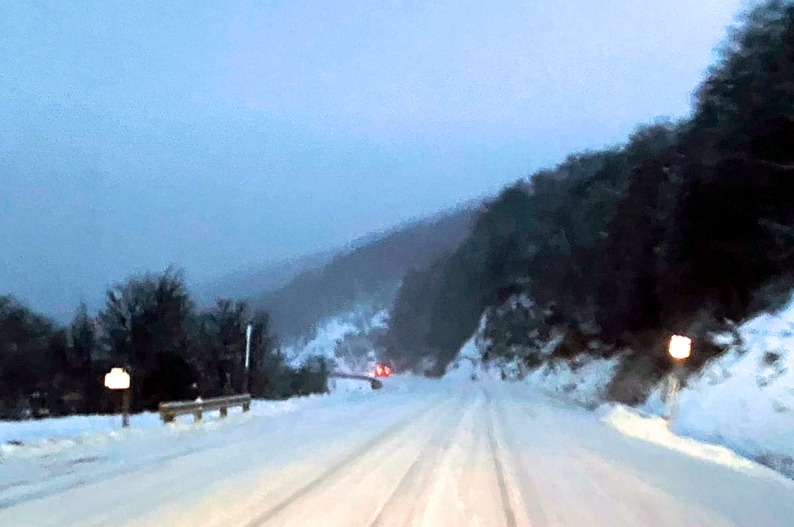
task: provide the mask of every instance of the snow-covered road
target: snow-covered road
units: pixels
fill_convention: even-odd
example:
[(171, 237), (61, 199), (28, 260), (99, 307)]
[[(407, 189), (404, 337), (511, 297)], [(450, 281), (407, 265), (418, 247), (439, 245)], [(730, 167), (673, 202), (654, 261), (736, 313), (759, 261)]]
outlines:
[(794, 482), (753, 463), (730, 466), (703, 460), (624, 435), (600, 421), (595, 413), (572, 407), (520, 386), (484, 380), (476, 383), (393, 378), (381, 392), (319, 398), (287, 414), (231, 418), (222, 425), (168, 434), (152, 431), (112, 444), (87, 445), (68, 470), (39, 471), (29, 480), (0, 477), (0, 525), (5, 526), (286, 526), (395, 526), (399, 525), (546, 526), (790, 526), (794, 517)]

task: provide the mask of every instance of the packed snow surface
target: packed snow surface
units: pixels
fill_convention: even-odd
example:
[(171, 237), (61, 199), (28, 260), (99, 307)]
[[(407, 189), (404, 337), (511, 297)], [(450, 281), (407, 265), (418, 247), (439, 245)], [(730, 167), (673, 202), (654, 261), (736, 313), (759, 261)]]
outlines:
[(100, 441), (89, 440), (47, 455), (24, 455), (25, 446), (3, 458), (0, 467), (0, 525), (27, 526), (308, 526), (474, 525), (485, 526), (639, 526), (666, 527), (789, 526), (794, 513), (794, 482), (752, 462), (743, 467), (720, 463), (619, 433), (593, 413), (524, 384), (498, 382), (487, 378), (430, 380), (408, 376), (385, 378), (383, 390), (328, 395), (278, 404), (295, 405), (284, 411), (242, 413), (197, 424), (188, 423), (132, 428)]

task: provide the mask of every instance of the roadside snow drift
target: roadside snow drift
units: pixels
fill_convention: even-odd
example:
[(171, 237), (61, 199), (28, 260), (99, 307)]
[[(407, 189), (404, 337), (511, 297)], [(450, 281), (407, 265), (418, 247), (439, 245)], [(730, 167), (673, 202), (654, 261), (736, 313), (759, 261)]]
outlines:
[(599, 410), (603, 421), (625, 435), (643, 440), (695, 457), (737, 469), (753, 469), (755, 464), (725, 447), (701, 442), (691, 438), (676, 436), (669, 428), (668, 423), (664, 418), (644, 416), (632, 409), (622, 405), (604, 405)]
[[(661, 383), (642, 406), (636, 409), (609, 405), (601, 411), (606, 423), (626, 434), (725, 464), (741, 465), (745, 462), (717, 445), (729, 448), (741, 456), (760, 462), (794, 478), (794, 297), (777, 313), (760, 315), (742, 324), (734, 332), (713, 336), (715, 342), (729, 348), (725, 354), (707, 364), (700, 373), (690, 379), (679, 396), (676, 414), (672, 422), (662, 419), (668, 412), (661, 395), (666, 383)], [(604, 403), (606, 390), (621, 361), (620, 354), (609, 359), (595, 358), (585, 352), (569, 360), (553, 359), (549, 356), (560, 339), (551, 339), (541, 355), (548, 357), (541, 366), (527, 372), (516, 362), (481, 365), (478, 344), (482, 330), (482, 326), (463, 347), (445, 377), (464, 379), (481, 372), (495, 378), (518, 379), (553, 396), (571, 401), (593, 409)]]
[(616, 356), (608, 359), (595, 358), (588, 355), (582, 354), (569, 361), (559, 360), (546, 362), (543, 366), (531, 372), (527, 379), (530, 384), (537, 386), (546, 392), (569, 399), (591, 408), (597, 407), (604, 399), (607, 387), (620, 363), (620, 357)]
[(217, 412), (208, 412), (204, 421), (194, 423), (191, 415), (180, 416), (174, 424), (163, 425), (158, 413), (146, 412), (130, 416), (130, 427), (126, 429), (121, 428), (121, 417), (117, 415), (83, 415), (27, 421), (0, 421), (0, 463), (8, 462), (14, 458), (29, 458), (48, 457), (58, 453), (79, 452), (77, 456), (84, 455), (83, 450), (101, 447), (121, 441), (131, 441), (143, 435), (169, 437), (214, 430), (227, 424), (233, 426), (258, 417), (267, 417), (292, 412), (323, 396), (314, 395), (282, 401), (253, 400), (250, 412), (244, 413), (232, 409), (228, 418), (220, 419)]
[(464, 343), (460, 350), (456, 359), (450, 363), (445, 373), (444, 378), (449, 380), (466, 379), (478, 376), (478, 370), (482, 370), (481, 353), (477, 343), (479, 331), (477, 332)]
[[(759, 315), (739, 327), (740, 341), (731, 343), (729, 352), (706, 366), (697, 377), (690, 379), (680, 395), (679, 409), (671, 427), (674, 432), (709, 441), (722, 443), (739, 452), (794, 476), (794, 359), (794, 298), (779, 313)], [(719, 339), (728, 339), (724, 334)]]

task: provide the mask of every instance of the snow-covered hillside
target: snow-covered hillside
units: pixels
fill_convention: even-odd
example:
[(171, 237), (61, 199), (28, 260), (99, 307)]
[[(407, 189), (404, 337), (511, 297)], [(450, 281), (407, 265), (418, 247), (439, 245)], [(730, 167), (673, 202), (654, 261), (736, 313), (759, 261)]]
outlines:
[(480, 320), (478, 328), (475, 332), (463, 345), (459, 351), (457, 356), (447, 367), (444, 378), (452, 380), (455, 379), (463, 379), (476, 378), (483, 374), (494, 373), (487, 368), (482, 362), (482, 350), (485, 345), (483, 341), (483, 333), (487, 319), (487, 315), (483, 315)]
[(285, 354), (294, 365), (300, 364), (312, 357), (321, 357), (333, 360), (337, 369), (347, 372), (367, 372), (373, 370), (376, 359), (376, 352), (372, 339), (373, 335), (385, 330), (388, 322), (388, 311), (373, 309), (365, 305), (356, 310), (336, 317), (327, 319), (318, 324), (310, 338), (297, 341), (284, 348)]
[[(723, 445), (744, 456), (761, 462), (789, 475), (794, 475), (794, 297), (778, 313), (762, 314), (738, 326), (734, 333), (714, 335), (715, 342), (728, 347), (728, 352), (707, 364), (696, 376), (688, 379), (680, 394), (672, 423), (666, 420), (669, 410), (661, 395), (665, 388), (664, 382), (654, 390), (644, 405), (635, 409), (611, 404), (600, 409), (605, 421), (622, 431), (648, 438), (653, 435), (655, 441), (686, 449), (687, 442), (669, 439), (671, 433), (714, 444)], [(604, 360), (584, 353), (569, 360), (549, 358), (538, 368), (525, 373), (517, 364), (501, 363), (484, 366), (479, 359), (482, 349), (481, 329), (468, 341), (448, 370), (447, 377), (468, 377), (473, 372), (487, 372), (493, 376), (513, 380), (518, 379), (547, 393), (594, 408), (605, 403), (606, 388), (620, 365), (620, 355)], [(559, 339), (551, 339), (543, 355), (547, 356)], [(665, 433), (657, 433), (660, 429), (662, 422)]]
[[(608, 359), (595, 358), (584, 353), (570, 360), (552, 359), (551, 355), (562, 340), (563, 335), (555, 332), (540, 349), (540, 356), (546, 359), (537, 369), (528, 369), (517, 360), (507, 361), (498, 359), (482, 364), (482, 353), (488, 344), (483, 336), (487, 319), (486, 313), (481, 319), (477, 330), (462, 347), (457, 357), (448, 367), (445, 378), (464, 378), (485, 375), (489, 377), (507, 380), (519, 380), (537, 387), (550, 394), (568, 399), (589, 407), (594, 407), (603, 402), (606, 388), (621, 361), (619, 356)], [(511, 301), (512, 305), (516, 304), (531, 305), (531, 301), (522, 296)]]
[[(482, 364), (480, 357), (480, 350), (476, 342), (476, 337), (472, 337), (462, 348), (458, 357), (448, 368), (444, 378), (461, 378), (485, 376), (507, 380), (518, 380), (536, 387), (549, 394), (570, 400), (588, 407), (595, 407), (603, 402), (607, 386), (620, 362), (620, 357), (605, 359), (595, 358), (589, 355), (582, 354), (570, 360), (547, 360), (538, 368), (527, 371), (516, 362), (496, 362), (486, 365)], [(553, 344), (548, 347), (553, 348)]]
[[(790, 302), (778, 313), (760, 315), (742, 324), (738, 329), (739, 339), (726, 334), (716, 336), (716, 340), (729, 345), (729, 352), (706, 365), (697, 376), (688, 380), (680, 395), (678, 410), (670, 427), (676, 433), (723, 444), (741, 453), (794, 475), (794, 297)], [(658, 389), (646, 404), (645, 409), (656, 414), (663, 412)]]
[(595, 358), (589, 355), (582, 354), (569, 361), (561, 360), (547, 362), (542, 366), (532, 371), (527, 378), (528, 383), (541, 387), (544, 391), (576, 402), (591, 408), (598, 406), (605, 398), (606, 389), (620, 362), (620, 357), (615, 357), (608, 359)]

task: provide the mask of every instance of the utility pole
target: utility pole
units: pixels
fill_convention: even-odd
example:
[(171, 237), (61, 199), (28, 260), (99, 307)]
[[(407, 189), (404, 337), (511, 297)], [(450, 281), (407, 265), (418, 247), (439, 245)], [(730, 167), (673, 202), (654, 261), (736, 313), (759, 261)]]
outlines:
[(253, 328), (253, 323), (248, 323), (246, 330), (246, 344), (245, 365), (244, 369), (243, 390), (243, 394), (248, 393), (249, 386), (250, 368), (250, 362), (251, 340)]

